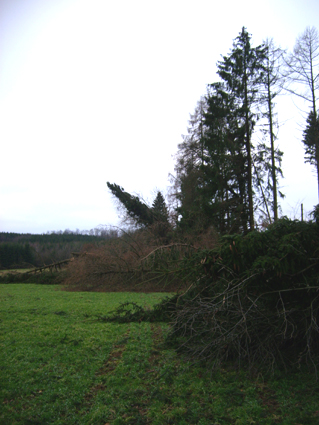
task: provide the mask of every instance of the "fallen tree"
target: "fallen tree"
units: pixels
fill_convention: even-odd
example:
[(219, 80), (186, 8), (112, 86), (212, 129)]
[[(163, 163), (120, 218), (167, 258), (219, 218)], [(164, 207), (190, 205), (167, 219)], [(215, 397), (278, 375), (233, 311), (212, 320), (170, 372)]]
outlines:
[(293, 221), (283, 218), (263, 232), (252, 232), (245, 236), (241, 235), (226, 236), (221, 239), (219, 246), (214, 249), (193, 251), (192, 255), (184, 257), (177, 271), (179, 278), (184, 280), (188, 288), (184, 293), (175, 295), (154, 309), (154, 313), (148, 313), (128, 304), (123, 306), (108, 318), (129, 321), (138, 318), (142, 320), (170, 320), (170, 329), (167, 341), (175, 345), (177, 350), (186, 354), (197, 361), (204, 361), (212, 367), (218, 367), (229, 359), (240, 367), (274, 370), (278, 367), (288, 367), (306, 364), (312, 367), (316, 373), (319, 360), (319, 227), (316, 223)]
[(84, 251), (70, 262), (67, 269), (67, 276), (64, 282), (68, 289), (91, 291), (109, 291), (168, 292), (177, 291), (185, 286), (184, 280), (179, 277), (178, 270), (185, 256), (190, 256), (196, 249), (192, 244), (175, 242), (158, 246), (158, 238), (152, 233), (152, 229), (147, 228), (129, 232), (122, 231), (121, 238), (109, 241), (105, 244), (96, 246), (87, 246)]
[(179, 349), (198, 359), (207, 361), (216, 366), (228, 359), (235, 360), (239, 366), (243, 363), (251, 367), (262, 365), (272, 370), (277, 366), (299, 365), (303, 363), (310, 364), (316, 371), (319, 355), (319, 228), (316, 223), (292, 221), (284, 218), (273, 224), (266, 232), (253, 232), (245, 236), (238, 235), (224, 237), (219, 249), (199, 253), (191, 258), (194, 274), (191, 290), (177, 301), (169, 338), (178, 340)]

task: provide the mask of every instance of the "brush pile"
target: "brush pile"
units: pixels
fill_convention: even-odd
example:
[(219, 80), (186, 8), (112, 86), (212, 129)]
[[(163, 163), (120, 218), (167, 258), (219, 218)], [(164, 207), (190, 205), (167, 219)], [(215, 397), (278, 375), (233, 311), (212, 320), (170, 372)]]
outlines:
[(238, 362), (239, 367), (245, 364), (252, 368), (262, 366), (272, 370), (277, 366), (308, 364), (316, 370), (319, 358), (319, 227), (316, 223), (293, 221), (283, 218), (263, 232), (252, 232), (245, 236), (239, 235), (223, 237), (218, 249), (197, 251), (191, 258), (185, 260), (185, 270), (192, 270), (192, 278), (189, 289), (182, 297), (176, 297), (169, 339), (178, 343), (179, 350), (198, 360), (203, 360), (217, 366), (227, 359)]

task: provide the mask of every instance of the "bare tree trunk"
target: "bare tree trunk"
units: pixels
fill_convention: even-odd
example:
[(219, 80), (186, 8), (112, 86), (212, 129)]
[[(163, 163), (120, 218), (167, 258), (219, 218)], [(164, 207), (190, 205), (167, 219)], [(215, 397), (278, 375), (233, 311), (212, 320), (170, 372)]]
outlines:
[[(314, 73), (314, 67), (313, 58), (314, 54), (318, 48), (318, 46), (319, 40), (317, 35), (317, 47), (315, 43), (315, 51), (313, 51), (313, 43), (310, 43), (309, 48), (309, 54), (310, 72), (311, 76), (310, 80), (311, 90), (312, 100), (312, 104), (314, 116), (314, 121), (316, 124), (317, 120), (316, 99), (315, 88), (316, 90), (315, 84), (316, 78), (318, 78), (319, 73), (315, 78)], [(315, 147), (316, 163), (317, 173), (318, 195), (318, 202), (319, 200), (319, 136), (317, 131), (316, 134)]]
[[(315, 119), (317, 118), (316, 101), (316, 93), (319, 89), (319, 37), (318, 30), (314, 27), (307, 27), (304, 33), (297, 38), (293, 53), (286, 60), (286, 74), (285, 76), (290, 83), (300, 85), (306, 87), (306, 92), (303, 93), (294, 89), (294, 85), (292, 88), (286, 87), (284, 89), (308, 102), (310, 102)], [(318, 200), (319, 198), (319, 137), (317, 133), (315, 140), (315, 152), (317, 173), (318, 191)]]
[(248, 200), (249, 220), (249, 224), (250, 230), (254, 230), (254, 219), (253, 196), (252, 173), (251, 143), (250, 136), (249, 120), (248, 101), (248, 94), (246, 70), (245, 68), (245, 76), (244, 74), (245, 82), (245, 120), (246, 142), (247, 159), (248, 173)]
[(270, 87), (270, 82), (269, 67), (268, 69), (267, 78), (268, 100), (269, 126), (270, 133), (271, 151), (271, 159), (273, 191), (273, 206), (274, 220), (275, 222), (278, 218), (278, 211), (277, 190), (277, 181), (276, 177), (275, 158), (274, 137), (273, 128), (272, 111), (272, 107)]

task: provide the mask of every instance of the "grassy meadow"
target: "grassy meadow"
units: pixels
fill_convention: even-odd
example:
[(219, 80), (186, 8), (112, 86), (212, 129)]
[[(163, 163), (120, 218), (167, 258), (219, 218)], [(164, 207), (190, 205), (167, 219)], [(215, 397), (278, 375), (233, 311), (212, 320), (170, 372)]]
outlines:
[(31, 424), (101, 425), (148, 424), (218, 425), (231, 424), (278, 424), (311, 425), (319, 424), (319, 385), (312, 374), (298, 372), (265, 377), (260, 374), (252, 378), (245, 372), (239, 372), (229, 367), (213, 373), (178, 356), (163, 344), (167, 323), (139, 323), (121, 324), (100, 322), (97, 318), (118, 306), (120, 302), (133, 301), (145, 306), (152, 306), (166, 294), (65, 292), (55, 285), (15, 284), (0, 284), (0, 425)]

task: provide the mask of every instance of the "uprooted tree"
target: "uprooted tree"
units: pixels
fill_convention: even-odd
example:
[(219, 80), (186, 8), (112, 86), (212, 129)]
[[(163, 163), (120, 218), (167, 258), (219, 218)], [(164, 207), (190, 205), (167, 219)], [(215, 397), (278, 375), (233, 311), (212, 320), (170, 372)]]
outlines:
[(138, 291), (175, 291), (180, 287), (182, 282), (174, 272), (186, 252), (195, 249), (192, 245), (175, 241), (172, 235), (172, 227), (169, 221), (168, 209), (162, 194), (159, 190), (151, 206), (147, 205), (141, 198), (124, 191), (121, 186), (107, 182), (107, 185), (124, 209), (124, 215), (134, 226), (129, 230), (119, 229), (120, 237), (97, 245), (89, 244), (68, 268), (68, 276), (65, 283), (71, 287), (83, 290)]
[(199, 359), (207, 360), (218, 365), (224, 360), (231, 359), (254, 366), (264, 364), (271, 368), (280, 365), (308, 363), (316, 368), (319, 358), (319, 284), (318, 280), (319, 266), (319, 228), (317, 224), (293, 221), (283, 218), (264, 232), (252, 232), (246, 236), (238, 235), (225, 237), (219, 248), (208, 252), (200, 252), (192, 258), (194, 274), (193, 286), (176, 305), (171, 334), (179, 340), (180, 348)]

